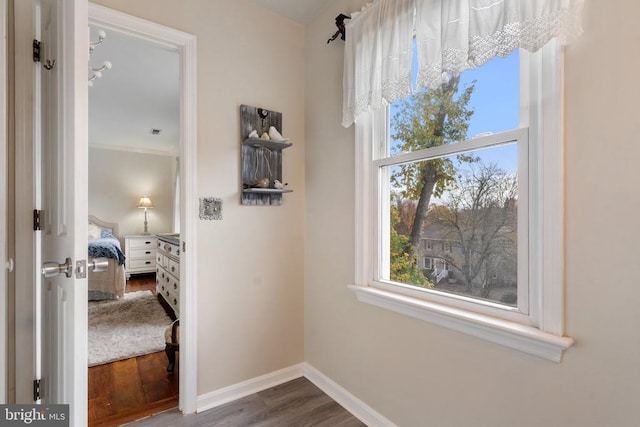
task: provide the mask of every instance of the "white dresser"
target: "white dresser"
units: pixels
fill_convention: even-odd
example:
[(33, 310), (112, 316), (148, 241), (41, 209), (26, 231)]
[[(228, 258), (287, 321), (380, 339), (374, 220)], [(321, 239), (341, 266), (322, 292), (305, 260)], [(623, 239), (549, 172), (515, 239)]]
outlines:
[(157, 237), (153, 235), (129, 235), (124, 237), (125, 241), (125, 269), (127, 280), (132, 274), (151, 273), (156, 271), (156, 259)]
[(176, 318), (179, 318), (180, 290), (180, 244), (179, 235), (175, 234), (158, 234), (156, 258), (156, 286), (157, 294), (162, 296), (174, 313)]

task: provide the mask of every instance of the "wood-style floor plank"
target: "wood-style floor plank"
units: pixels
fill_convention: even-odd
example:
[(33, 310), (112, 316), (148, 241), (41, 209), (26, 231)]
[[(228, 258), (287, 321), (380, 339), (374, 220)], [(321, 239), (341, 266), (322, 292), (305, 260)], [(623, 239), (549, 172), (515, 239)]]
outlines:
[[(179, 379), (178, 365), (174, 375), (167, 375), (166, 370), (168, 360), (164, 351), (150, 354), (89, 368), (88, 375), (89, 379), (88, 388), (88, 424), (92, 427), (104, 427), (117, 426), (157, 413), (176, 407), (178, 403)], [(127, 292), (150, 290), (155, 293), (155, 279), (153, 275), (133, 276), (127, 283)]]
[[(155, 426), (198, 427), (204, 426), (227, 427), (251, 426), (264, 427), (270, 426), (295, 427), (315, 426), (326, 427), (360, 427), (365, 425), (303, 377), (195, 415), (183, 416), (177, 409), (179, 385), (179, 366), (177, 363), (175, 375), (166, 374), (167, 359), (164, 351), (89, 368), (89, 427), (115, 427), (131, 422), (134, 427)], [(133, 276), (127, 283), (127, 292), (150, 290), (155, 291), (155, 277), (150, 276)]]
[(257, 427), (312, 427), (361, 427), (365, 425), (305, 378), (300, 378), (272, 388), (259, 392), (195, 415), (182, 416), (177, 409), (172, 410), (129, 424), (129, 427), (167, 426), (184, 427), (202, 427), (206, 426), (225, 427), (242, 427), (246, 426)]

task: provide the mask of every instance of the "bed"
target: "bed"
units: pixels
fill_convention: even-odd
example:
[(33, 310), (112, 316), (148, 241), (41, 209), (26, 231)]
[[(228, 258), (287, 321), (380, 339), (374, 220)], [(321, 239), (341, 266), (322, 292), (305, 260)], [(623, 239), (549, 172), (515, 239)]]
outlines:
[(88, 257), (90, 261), (95, 258), (104, 257), (108, 259), (108, 266), (105, 272), (88, 272), (88, 298), (90, 301), (95, 300), (109, 300), (122, 298), (124, 296), (126, 283), (125, 274), (125, 267), (124, 263), (125, 257), (118, 238), (119, 233), (118, 224), (104, 221), (90, 214), (89, 219), (89, 234)]

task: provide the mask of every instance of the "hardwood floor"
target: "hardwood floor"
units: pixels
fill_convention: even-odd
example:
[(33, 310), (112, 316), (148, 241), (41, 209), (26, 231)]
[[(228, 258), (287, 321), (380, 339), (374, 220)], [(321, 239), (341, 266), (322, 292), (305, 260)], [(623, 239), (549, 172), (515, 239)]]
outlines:
[[(166, 370), (168, 361), (164, 352), (159, 352), (89, 368), (88, 373), (89, 382), (88, 387), (89, 396), (88, 407), (88, 424), (92, 427), (118, 426), (153, 414), (177, 407), (179, 387), (179, 371), (176, 363), (176, 371), (174, 375), (167, 375)], [(155, 294), (155, 274), (134, 276), (127, 282), (126, 292), (150, 290)]]
[(365, 425), (305, 378), (299, 378), (286, 383), (251, 395), (195, 415), (182, 416), (177, 409), (169, 411), (129, 424), (129, 427), (165, 426), (186, 427), (205, 426), (228, 427), (242, 427), (246, 426), (257, 427), (277, 426), (282, 427), (302, 427), (306, 426), (323, 427), (360, 427)]
[[(164, 351), (89, 368), (88, 426), (93, 427), (114, 427), (126, 424), (133, 427), (160, 426), (192, 427), (199, 426), (241, 427), (248, 426), (264, 427), (269, 426), (292, 427), (314, 426), (323, 427), (359, 427), (365, 425), (305, 378), (300, 378), (195, 415), (184, 416), (177, 410), (179, 386), (179, 368), (177, 362), (175, 375), (167, 375), (166, 368), (168, 361)], [(155, 293), (155, 275), (141, 275), (132, 277), (127, 283), (126, 292), (149, 290)]]
[(127, 282), (125, 291), (126, 293), (138, 291), (149, 290), (156, 294), (156, 281), (155, 272), (150, 274), (145, 274), (135, 275), (130, 278)]

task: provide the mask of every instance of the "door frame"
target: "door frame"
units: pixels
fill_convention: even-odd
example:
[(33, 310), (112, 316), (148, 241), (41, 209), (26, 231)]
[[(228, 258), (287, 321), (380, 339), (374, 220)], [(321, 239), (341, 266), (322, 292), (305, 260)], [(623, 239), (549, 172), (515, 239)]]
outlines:
[(7, 404), (8, 396), (7, 362), (8, 336), (7, 332), (8, 322), (8, 273), (12, 268), (8, 256), (8, 194), (7, 187), (8, 155), (7, 148), (8, 130), (7, 126), (8, 120), (7, 98), (8, 88), (8, 54), (7, 50), (8, 22), (7, 18), (8, 10), (7, 0), (0, 0), (0, 62), (3, 64), (0, 69), (0, 164), (4, 173), (0, 173), (0, 232), (3, 236), (0, 241), (0, 312), (4, 314), (0, 321), (0, 344), (4, 349), (0, 354), (0, 404)]
[(196, 220), (198, 213), (198, 200), (196, 196), (197, 110), (197, 91), (196, 36), (140, 18), (89, 2), (89, 23), (124, 34), (147, 40), (177, 52), (180, 58), (180, 169), (181, 201), (180, 230), (182, 250), (180, 261), (180, 312), (179, 407), (185, 415), (195, 412), (197, 408), (197, 349), (196, 330), (197, 320), (196, 273), (197, 247)]

